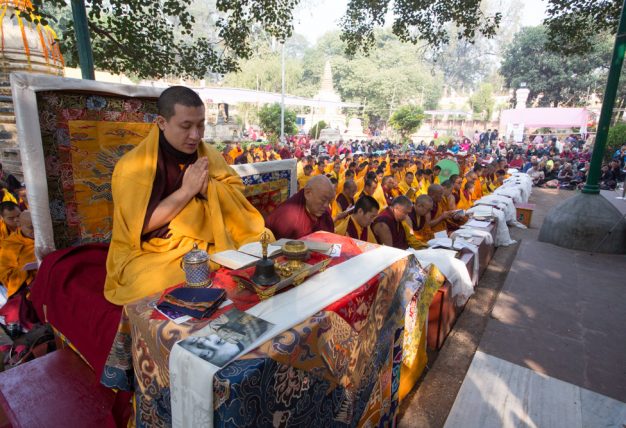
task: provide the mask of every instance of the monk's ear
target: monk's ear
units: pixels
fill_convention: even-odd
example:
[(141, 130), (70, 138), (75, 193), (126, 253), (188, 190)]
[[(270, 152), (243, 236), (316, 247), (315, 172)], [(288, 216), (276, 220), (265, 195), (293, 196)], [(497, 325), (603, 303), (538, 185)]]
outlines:
[(167, 121), (163, 116), (159, 115), (158, 115), (155, 121), (156, 125), (157, 124), (161, 131), (163, 131), (167, 123)]

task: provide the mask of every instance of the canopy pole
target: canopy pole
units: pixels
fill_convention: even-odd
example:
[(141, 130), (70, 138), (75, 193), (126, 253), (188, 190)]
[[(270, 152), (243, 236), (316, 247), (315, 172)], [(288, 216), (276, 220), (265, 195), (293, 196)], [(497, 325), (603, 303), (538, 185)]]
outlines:
[(599, 180), (601, 175), (602, 162), (604, 154), (614, 106), (626, 48), (626, 0), (624, 0), (617, 34), (616, 36), (612, 60), (609, 71), (606, 88), (597, 130), (596, 138), (593, 151), (587, 180), (582, 190), (582, 193), (591, 194), (600, 194)]
[(95, 75), (92, 49), (90, 39), (88, 23), (84, 0), (71, 0), (71, 5), (74, 23), (74, 27), (82, 79), (95, 80)]

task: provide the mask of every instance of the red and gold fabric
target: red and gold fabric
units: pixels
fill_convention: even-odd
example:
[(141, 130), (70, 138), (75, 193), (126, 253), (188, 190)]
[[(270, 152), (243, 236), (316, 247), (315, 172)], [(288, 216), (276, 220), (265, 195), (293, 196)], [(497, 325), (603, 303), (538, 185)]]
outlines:
[[(421, 372), (425, 350), (423, 325), (434, 292), (443, 281), (420, 269), (413, 258), (403, 258), (349, 294), (329, 305), (325, 309), (238, 359), (216, 374), (213, 382), (214, 426), (262, 425), (262, 421), (292, 420), (307, 426), (333, 425), (338, 420), (350, 425), (367, 426), (393, 425), (398, 409), (400, 388), (411, 388)], [(207, 321), (193, 321), (178, 325), (155, 315), (154, 304), (160, 297), (156, 295), (126, 306), (116, 342), (112, 350), (103, 383), (113, 387), (116, 372), (123, 378), (131, 360), (134, 372), (137, 426), (158, 426), (170, 418), (168, 358), (174, 343), (203, 328)], [(377, 247), (373, 244), (325, 233), (317, 233), (305, 238), (342, 244), (342, 256), (346, 258)], [(244, 303), (236, 289), (226, 285), (227, 294), (235, 306), (244, 309), (255, 302)], [(251, 400), (259, 404), (252, 413), (241, 411)], [(214, 279), (222, 286), (219, 277), (228, 273), (218, 273)], [(413, 309), (407, 313), (410, 303)]]

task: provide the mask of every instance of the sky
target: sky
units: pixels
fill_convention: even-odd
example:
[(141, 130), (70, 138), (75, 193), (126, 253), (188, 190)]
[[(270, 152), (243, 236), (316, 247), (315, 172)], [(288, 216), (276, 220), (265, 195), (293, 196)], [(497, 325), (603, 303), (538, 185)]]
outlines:
[[(295, 32), (304, 35), (311, 44), (315, 43), (317, 39), (327, 32), (337, 30), (339, 21), (346, 9), (348, 0), (303, 0), (298, 7), (299, 11), (295, 15)], [(545, 14), (546, 0), (524, 0), (525, 9), (523, 25), (528, 26), (534, 26), (540, 24)]]

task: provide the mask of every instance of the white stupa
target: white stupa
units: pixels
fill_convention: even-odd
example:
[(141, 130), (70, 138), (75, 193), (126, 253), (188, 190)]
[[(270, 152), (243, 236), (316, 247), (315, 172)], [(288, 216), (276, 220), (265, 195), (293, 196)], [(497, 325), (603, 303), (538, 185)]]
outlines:
[(346, 129), (346, 118), (341, 112), (340, 107), (328, 103), (342, 103), (341, 98), (334, 88), (330, 61), (326, 61), (322, 78), (320, 91), (315, 95), (314, 99), (320, 102), (319, 107), (315, 107), (312, 115), (310, 124), (312, 126), (322, 120), (326, 123), (328, 127), (339, 131), (342, 135)]

